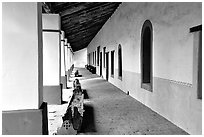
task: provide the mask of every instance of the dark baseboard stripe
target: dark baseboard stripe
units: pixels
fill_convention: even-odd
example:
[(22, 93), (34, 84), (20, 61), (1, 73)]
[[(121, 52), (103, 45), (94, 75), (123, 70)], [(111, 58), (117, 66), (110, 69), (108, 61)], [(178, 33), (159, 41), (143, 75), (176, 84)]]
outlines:
[(41, 110), (42, 108), (42, 134), (44, 135), (48, 135), (48, 118), (47, 107), (47, 103), (45, 102), (44, 101), (40, 107)]

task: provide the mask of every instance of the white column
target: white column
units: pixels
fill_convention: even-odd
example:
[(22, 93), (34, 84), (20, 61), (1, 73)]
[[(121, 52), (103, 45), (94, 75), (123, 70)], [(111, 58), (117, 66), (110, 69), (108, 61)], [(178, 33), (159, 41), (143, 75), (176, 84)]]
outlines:
[(71, 59), (71, 67), (73, 64), (73, 53), (70, 47)]
[[(50, 85), (59, 85), (60, 83), (60, 43), (60, 34), (59, 32), (49, 31), (43, 31), (43, 73), (44, 71), (43, 85), (49, 86)], [(58, 14), (43, 14), (43, 30), (60, 30), (60, 18)]]
[(65, 55), (65, 42), (64, 38), (65, 40), (64, 35), (65, 37), (64, 31), (61, 31), (61, 83), (63, 87), (61, 88), (66, 89), (67, 88), (66, 79), (66, 75), (65, 77), (66, 72), (66, 68)]
[(61, 54), (61, 49), (60, 26), (60, 18), (59, 14), (43, 14), (42, 18), (43, 20), (43, 89), (44, 101), (48, 102), (50, 104), (61, 104), (61, 97), (62, 93), (60, 83), (61, 79), (61, 61), (61, 57), (60, 52)]
[(68, 70), (70, 70), (71, 64), (71, 54), (70, 47), (70, 43), (68, 43), (67, 49), (68, 47), (67, 51), (68, 49)]
[(68, 48), (67, 38), (65, 38), (65, 47), (64, 45), (65, 51), (65, 67), (66, 81), (67, 86), (69, 82), (69, 78), (68, 65), (68, 50), (67, 46)]
[(61, 76), (65, 76), (65, 69), (66, 71), (65, 66), (65, 46), (64, 35), (64, 31), (61, 31)]
[(1, 94), (2, 98), (1, 102), (2, 112), (2, 135), (36, 135), (47, 134), (47, 105), (43, 103), (43, 64), (42, 31), (42, 7), (41, 3), (32, 2), (28, 2), (8, 3), (4, 2), (2, 5), (2, 85)]
[(8, 3), (4, 2), (6, 3), (2, 3), (2, 83), (2, 110), (7, 110), (30, 109), (38, 109), (42, 103), (43, 94), (42, 93), (42, 82), (43, 78), (42, 75), (43, 71), (42, 58), (42, 20), (41, 5), (38, 3)]
[(65, 72), (69, 71), (68, 70), (68, 52), (67, 43), (67, 39), (65, 37), (65, 48), (64, 46), (65, 50)]

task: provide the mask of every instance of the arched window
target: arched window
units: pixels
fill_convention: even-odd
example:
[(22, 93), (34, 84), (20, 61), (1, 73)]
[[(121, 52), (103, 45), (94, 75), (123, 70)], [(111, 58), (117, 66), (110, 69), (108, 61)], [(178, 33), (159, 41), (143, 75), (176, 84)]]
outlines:
[(118, 73), (119, 79), (122, 79), (122, 51), (121, 46), (119, 43), (118, 50)]
[(152, 91), (152, 44), (153, 36), (152, 27), (152, 23), (148, 20), (146, 20), (143, 25), (141, 35), (141, 87), (147, 90)]

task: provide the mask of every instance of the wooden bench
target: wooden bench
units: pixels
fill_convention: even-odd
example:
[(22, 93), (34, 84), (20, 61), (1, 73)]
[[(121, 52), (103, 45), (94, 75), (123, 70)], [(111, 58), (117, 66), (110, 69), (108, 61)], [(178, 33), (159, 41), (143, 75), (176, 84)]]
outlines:
[(95, 67), (91, 65), (88, 65), (88, 64), (84, 67), (88, 70), (93, 74), (96, 74), (96, 67)]
[(62, 126), (57, 132), (58, 135), (70, 135), (77, 134), (81, 129), (82, 122), (83, 118), (84, 108), (84, 97), (83, 90), (80, 89), (82, 88), (75, 88), (73, 91), (73, 95), (71, 99), (65, 114), (62, 118), (63, 119), (63, 123)]

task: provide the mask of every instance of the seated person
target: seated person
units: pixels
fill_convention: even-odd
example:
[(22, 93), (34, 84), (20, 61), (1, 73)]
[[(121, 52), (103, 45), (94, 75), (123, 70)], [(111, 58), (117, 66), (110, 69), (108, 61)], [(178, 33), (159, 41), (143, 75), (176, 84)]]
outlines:
[(73, 81), (73, 85), (74, 89), (78, 86), (82, 87), (81, 86), (81, 85), (78, 79), (76, 79)]
[(79, 75), (78, 69), (77, 71), (76, 69), (75, 76), (76, 77), (80, 76)]
[(81, 95), (83, 91), (82, 92), (81, 86), (76, 86), (74, 90), (73, 91), (75, 95), (77, 95), (75, 94)]

